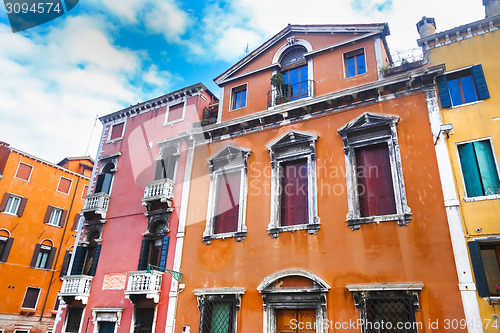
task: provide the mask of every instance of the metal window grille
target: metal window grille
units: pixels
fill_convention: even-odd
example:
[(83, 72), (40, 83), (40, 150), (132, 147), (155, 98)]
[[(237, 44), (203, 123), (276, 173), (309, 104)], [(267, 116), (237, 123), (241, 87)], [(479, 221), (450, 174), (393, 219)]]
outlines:
[(70, 307), (68, 311), (67, 319), (67, 323), (66, 327), (65, 332), (78, 332), (83, 312), (83, 308), (77, 307)]
[(154, 317), (154, 308), (136, 308), (135, 311), (135, 318), (134, 333), (150, 333), (152, 332), (152, 328)]
[(234, 299), (230, 300), (226, 299), (211, 299), (209, 300), (204, 300), (201, 314), (200, 333), (234, 333), (235, 309), (235, 303)]
[(415, 318), (415, 311), (411, 295), (392, 295), (382, 294), (380, 295), (371, 295), (363, 298), (363, 333), (417, 333), (418, 325)]

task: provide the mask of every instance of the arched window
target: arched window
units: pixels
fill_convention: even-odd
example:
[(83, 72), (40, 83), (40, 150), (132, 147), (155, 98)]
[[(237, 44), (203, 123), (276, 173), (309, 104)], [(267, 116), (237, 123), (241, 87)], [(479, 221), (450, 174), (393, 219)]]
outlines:
[(115, 164), (110, 162), (105, 165), (100, 175), (98, 175), (97, 180), (96, 186), (95, 193), (103, 193), (110, 194), (111, 185), (112, 185), (113, 176), (115, 171)]
[(284, 76), (285, 80), (286, 94), (287, 99), (291, 101), (307, 97), (309, 96), (309, 92), (308, 63), (304, 55), (307, 53), (307, 49), (303, 46), (298, 45), (290, 48), (282, 55), (280, 62), (282, 70), (281, 72)]

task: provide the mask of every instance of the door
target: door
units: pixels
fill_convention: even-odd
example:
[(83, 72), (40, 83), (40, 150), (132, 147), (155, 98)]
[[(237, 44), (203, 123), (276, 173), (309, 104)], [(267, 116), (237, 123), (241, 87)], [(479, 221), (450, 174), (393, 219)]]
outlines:
[(100, 322), (99, 325), (99, 333), (114, 333), (115, 327), (115, 323), (113, 322)]
[(281, 309), (276, 311), (277, 325), (277, 333), (316, 333), (316, 313), (314, 309)]

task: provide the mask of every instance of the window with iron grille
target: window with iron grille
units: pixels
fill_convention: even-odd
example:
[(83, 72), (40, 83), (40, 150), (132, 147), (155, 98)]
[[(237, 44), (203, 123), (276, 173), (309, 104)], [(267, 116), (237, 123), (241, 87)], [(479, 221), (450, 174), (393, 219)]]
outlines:
[(227, 297), (219, 296), (221, 297), (209, 297), (203, 300), (201, 307), (200, 329), (200, 333), (231, 333), (235, 332), (236, 308), (236, 301), (233, 296)]
[(361, 298), (360, 310), (363, 322), (363, 333), (383, 333), (387, 332), (408, 333), (416, 333), (418, 326), (415, 316), (415, 310), (412, 296), (404, 292), (371, 292)]
[(67, 320), (65, 332), (78, 332), (83, 312), (83, 308), (81, 307), (69, 307), (67, 316)]
[(154, 312), (155, 308), (135, 308), (135, 316), (134, 333), (151, 333), (154, 319)]

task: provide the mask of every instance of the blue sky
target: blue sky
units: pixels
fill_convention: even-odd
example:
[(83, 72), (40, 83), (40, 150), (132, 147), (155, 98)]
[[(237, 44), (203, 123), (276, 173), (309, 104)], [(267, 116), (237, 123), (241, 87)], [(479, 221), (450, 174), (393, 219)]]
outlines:
[[(220, 92), (212, 80), (245, 55), (246, 46), (251, 51), (289, 24), (347, 24), (388, 22), (391, 32), (388, 41), (392, 53), (417, 47), (416, 40), (418, 36), (415, 25), (422, 16), (434, 17), (439, 31), (484, 18), (484, 10), (481, 0), (468, 1), (462, 0), (419, 1), (401, 0), (352, 0), (306, 1), (290, 0), (286, 2), (262, 0), (203, 1), (154, 0), (80, 0), (79, 4), (67, 14), (43, 25), (18, 33), (12, 33), (4, 5), (0, 5), (0, 141), (5, 141), (22, 150), (53, 162), (57, 162), (67, 156), (76, 156), (84, 154), (88, 145), (96, 115), (102, 116), (128, 106), (201, 81), (218, 96)], [(101, 128), (99, 122), (91, 139), (88, 154), (95, 158)]]

